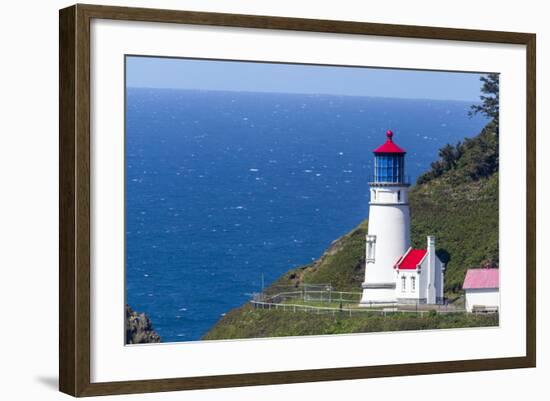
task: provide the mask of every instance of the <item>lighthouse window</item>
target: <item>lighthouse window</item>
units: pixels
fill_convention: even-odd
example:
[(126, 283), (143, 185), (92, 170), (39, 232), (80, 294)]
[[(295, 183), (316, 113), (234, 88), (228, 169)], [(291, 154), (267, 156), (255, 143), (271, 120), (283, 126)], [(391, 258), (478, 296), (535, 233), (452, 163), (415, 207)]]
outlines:
[(401, 200), (401, 191), (398, 191), (397, 194), (397, 198), (399, 203)]
[(366, 239), (367, 247), (367, 253), (366, 258), (368, 262), (374, 262), (375, 258), (375, 245), (376, 237), (371, 235), (368, 235)]
[(402, 182), (403, 180), (404, 160), (403, 155), (378, 155), (375, 159), (375, 177), (376, 181), (381, 182), (387, 182), (391, 183)]
[(405, 292), (406, 290), (406, 277), (404, 276), (403, 275), (401, 279), (402, 283), (402, 292)]
[(416, 279), (415, 277), (411, 277), (411, 291), (415, 291), (416, 283)]

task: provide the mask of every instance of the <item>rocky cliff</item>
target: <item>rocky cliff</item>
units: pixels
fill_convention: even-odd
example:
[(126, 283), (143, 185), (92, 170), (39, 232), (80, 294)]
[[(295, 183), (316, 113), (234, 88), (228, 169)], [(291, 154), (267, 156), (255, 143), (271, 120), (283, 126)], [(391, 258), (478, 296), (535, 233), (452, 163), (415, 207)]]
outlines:
[(150, 319), (143, 313), (139, 313), (133, 310), (126, 304), (126, 344), (158, 343), (161, 342), (160, 336), (155, 332)]

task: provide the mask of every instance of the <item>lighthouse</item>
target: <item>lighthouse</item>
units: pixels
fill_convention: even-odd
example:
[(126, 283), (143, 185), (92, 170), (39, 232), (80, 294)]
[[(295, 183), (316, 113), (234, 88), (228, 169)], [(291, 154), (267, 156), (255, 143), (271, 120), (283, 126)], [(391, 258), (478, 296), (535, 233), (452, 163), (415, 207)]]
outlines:
[(386, 142), (374, 150), (374, 174), (369, 182), (370, 192), (368, 231), (366, 238), (365, 278), (362, 287), (361, 305), (369, 305), (375, 303), (381, 303), (396, 302), (396, 273), (394, 268), (399, 259), (410, 249), (410, 217), (408, 199), (409, 184), (406, 179), (405, 172), (405, 151), (394, 142), (392, 131), (388, 130), (386, 134)]

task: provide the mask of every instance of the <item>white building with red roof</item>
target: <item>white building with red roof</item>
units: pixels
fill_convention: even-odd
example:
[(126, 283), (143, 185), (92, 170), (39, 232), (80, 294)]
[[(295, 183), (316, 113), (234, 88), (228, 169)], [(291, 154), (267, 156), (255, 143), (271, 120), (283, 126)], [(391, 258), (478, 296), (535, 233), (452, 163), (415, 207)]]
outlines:
[(398, 260), (394, 267), (396, 275), (396, 288), (395, 295), (397, 303), (418, 303), (437, 304), (443, 302), (444, 296), (443, 292), (444, 288), (444, 265), (439, 259), (436, 254), (435, 245), (435, 237), (427, 236), (427, 249), (417, 249), (409, 248), (405, 254)]
[(499, 291), (499, 268), (478, 268), (476, 269), (468, 269), (465, 278), (464, 282), (462, 287), (465, 293), (465, 307), (468, 312), (483, 311), (498, 311), (500, 302)]
[(435, 237), (428, 237), (427, 249), (411, 249), (410, 244), (410, 216), (408, 198), (409, 183), (405, 174), (405, 150), (394, 143), (392, 131), (386, 131), (387, 141), (374, 150), (374, 177), (369, 181), (370, 193), (368, 233), (366, 237), (366, 250), (365, 279), (362, 285), (363, 291), (360, 304), (364, 306), (388, 303), (439, 303), (443, 298), (444, 266), (435, 254)]

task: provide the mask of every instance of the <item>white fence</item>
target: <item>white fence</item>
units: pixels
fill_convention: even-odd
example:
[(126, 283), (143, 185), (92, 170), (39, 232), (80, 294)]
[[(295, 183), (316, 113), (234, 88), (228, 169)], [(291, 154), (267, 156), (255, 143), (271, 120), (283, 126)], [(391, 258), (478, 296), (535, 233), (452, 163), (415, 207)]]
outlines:
[(253, 300), (278, 303), (288, 300), (300, 300), (306, 302), (322, 302), (331, 303), (335, 302), (350, 303), (358, 303), (361, 297), (361, 292), (351, 292), (327, 290), (313, 290), (304, 288), (294, 291), (279, 292), (274, 294), (267, 294), (263, 293), (253, 294)]
[(433, 308), (429, 310), (425, 309), (401, 309), (396, 306), (392, 307), (376, 308), (372, 307), (356, 308), (343, 308), (329, 307), (305, 305), (301, 304), (267, 302), (251, 300), (251, 304), (256, 308), (263, 309), (288, 311), (289, 312), (309, 312), (319, 314), (348, 315), (369, 313), (384, 316), (396, 314), (406, 314), (420, 316), (436, 312), (439, 313), (464, 313), (464, 310), (454, 309)]
[(408, 314), (420, 316), (431, 313), (462, 313), (466, 311), (462, 308), (458, 308), (447, 303), (438, 305), (416, 304), (404, 304), (390, 303), (382, 305), (376, 304), (358, 306), (361, 298), (362, 292), (342, 291), (334, 291), (330, 284), (306, 284), (300, 287), (292, 286), (279, 286), (270, 288), (269, 292), (256, 293), (250, 302), (255, 308), (280, 310), (294, 312), (310, 312), (320, 314), (346, 314), (350, 316), (356, 313), (372, 313), (384, 316), (391, 314)]

